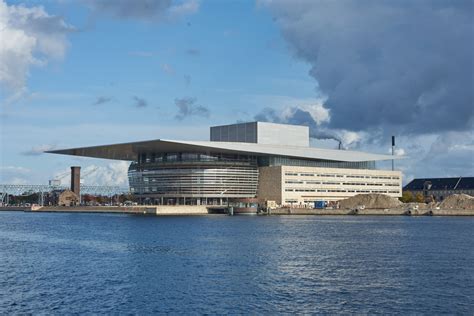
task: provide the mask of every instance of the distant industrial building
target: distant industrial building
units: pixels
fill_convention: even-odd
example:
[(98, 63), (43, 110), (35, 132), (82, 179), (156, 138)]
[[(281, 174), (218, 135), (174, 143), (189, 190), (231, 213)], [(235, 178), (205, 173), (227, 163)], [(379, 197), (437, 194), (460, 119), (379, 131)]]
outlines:
[(210, 127), (210, 141), (156, 140), (49, 151), (51, 153), (131, 161), (128, 174), (131, 191), (144, 202), (158, 204), (222, 205), (230, 202), (247, 201), (274, 201), (280, 205), (299, 205), (312, 204), (316, 201), (335, 201), (363, 193), (379, 193), (397, 197), (401, 197), (401, 173), (397, 171), (376, 169), (376, 161), (398, 159), (399, 157), (345, 150), (335, 150), (310, 147), (309, 128), (305, 126), (290, 125), (261, 122), (252, 122)]
[(72, 191), (67, 189), (65, 190), (54, 190), (45, 194), (44, 199), (44, 205), (70, 206), (75, 206), (79, 205), (80, 201), (80, 199), (78, 195)]
[(403, 191), (410, 192), (414, 195), (421, 194), (426, 198), (433, 197), (437, 201), (441, 201), (451, 194), (465, 194), (474, 196), (474, 177), (455, 177), (451, 178), (424, 178), (414, 179), (403, 188)]

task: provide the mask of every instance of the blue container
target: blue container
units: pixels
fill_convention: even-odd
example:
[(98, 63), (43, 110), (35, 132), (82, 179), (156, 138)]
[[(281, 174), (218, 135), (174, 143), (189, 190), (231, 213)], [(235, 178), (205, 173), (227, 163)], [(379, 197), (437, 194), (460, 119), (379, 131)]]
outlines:
[(315, 201), (314, 204), (314, 208), (319, 209), (323, 209), (325, 206), (325, 201)]

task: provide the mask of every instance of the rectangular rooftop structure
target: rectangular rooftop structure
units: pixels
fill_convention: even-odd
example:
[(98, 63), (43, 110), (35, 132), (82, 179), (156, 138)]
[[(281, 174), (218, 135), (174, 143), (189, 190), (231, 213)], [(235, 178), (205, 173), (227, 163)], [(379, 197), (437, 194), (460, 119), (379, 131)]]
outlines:
[(210, 128), (210, 140), (213, 142), (236, 142), (253, 143), (271, 145), (296, 146), (309, 147), (309, 129), (307, 126), (303, 126), (284, 124), (280, 124), (264, 122), (252, 122), (248, 123), (240, 123), (228, 125), (214, 126)]

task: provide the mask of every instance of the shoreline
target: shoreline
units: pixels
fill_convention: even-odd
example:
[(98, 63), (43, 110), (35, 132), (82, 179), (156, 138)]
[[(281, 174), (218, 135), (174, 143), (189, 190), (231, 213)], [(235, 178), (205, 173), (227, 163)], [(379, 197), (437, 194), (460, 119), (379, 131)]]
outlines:
[(396, 208), (392, 209), (365, 209), (361, 210), (341, 209), (280, 209), (272, 210), (269, 215), (301, 215), (330, 216), (345, 216), (349, 215), (354, 216), (474, 216), (474, 210), (460, 209), (430, 209), (412, 210), (400, 208)]
[[(158, 216), (175, 215), (186, 216), (223, 214), (211, 211), (217, 207), (195, 206), (136, 206), (124, 207), (102, 206), (84, 206), (70, 207), (48, 206), (42, 207), (38, 206), (26, 207), (19, 207), (10, 206), (6, 207), (0, 207), (0, 211), (36, 212), (41, 213), (88, 213), (121, 214), (152, 215)], [(303, 215), (326, 216), (345, 216), (349, 215), (356, 216), (474, 216), (474, 210), (464, 209), (407, 209), (403, 208), (383, 209), (365, 209), (361, 210), (341, 209), (315, 209), (293, 208), (272, 209), (268, 214), (261, 214), (270, 216), (287, 215)]]

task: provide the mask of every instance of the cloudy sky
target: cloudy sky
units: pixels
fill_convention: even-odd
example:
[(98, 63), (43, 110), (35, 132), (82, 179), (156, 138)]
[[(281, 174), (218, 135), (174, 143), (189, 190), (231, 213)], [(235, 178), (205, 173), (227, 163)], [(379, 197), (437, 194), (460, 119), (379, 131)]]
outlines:
[[(344, 148), (389, 154), (391, 135), (397, 135), (397, 153), (408, 157), (395, 166), (403, 171), (405, 183), (415, 177), (474, 176), (474, 2), (458, 0), (380, 1), (312, 1), (124, 0), (87, 0), (9, 1), (0, 0), (0, 128), (1, 134), (0, 183), (47, 183), (48, 179), (67, 174), (70, 165), (82, 165), (88, 184), (127, 184), (127, 163), (122, 162), (44, 154), (43, 150), (160, 138), (176, 139), (207, 140), (209, 125), (258, 120), (310, 125), (313, 146), (337, 148), (340, 141)], [(378, 166), (388, 169), (387, 163)]]

